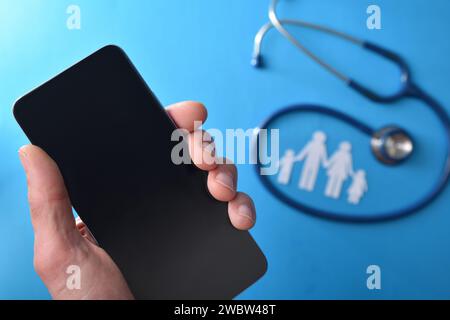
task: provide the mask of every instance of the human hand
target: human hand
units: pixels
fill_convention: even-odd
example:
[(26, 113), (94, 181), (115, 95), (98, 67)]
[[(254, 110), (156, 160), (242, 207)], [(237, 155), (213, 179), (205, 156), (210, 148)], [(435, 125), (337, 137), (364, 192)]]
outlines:
[[(48, 289), (53, 299), (133, 299), (133, 296), (121, 272), (111, 258), (97, 243), (88, 228), (81, 220), (75, 221), (70, 201), (62, 176), (55, 162), (41, 148), (31, 145), (27, 145), (19, 149), (19, 155), (27, 176), (28, 194), (32, 223), (35, 235), (34, 248), (34, 268)], [(236, 191), (237, 179), (237, 168), (231, 164), (201, 163), (203, 159), (192, 157), (193, 162), (202, 170), (208, 171), (207, 185), (211, 195), (220, 201), (228, 202), (228, 211), (230, 220), (234, 227), (243, 230), (249, 229), (254, 225), (256, 216), (254, 205), (250, 197), (245, 194)], [(183, 128), (189, 131), (190, 151), (192, 155), (199, 155), (211, 152), (212, 148), (194, 139), (194, 130), (194, 121), (205, 122), (207, 115), (207, 111), (203, 105), (193, 102), (181, 102), (167, 108), (167, 112), (179, 128)], [(79, 266), (82, 275), (80, 289), (70, 290), (66, 284), (68, 276), (66, 270), (69, 265)]]

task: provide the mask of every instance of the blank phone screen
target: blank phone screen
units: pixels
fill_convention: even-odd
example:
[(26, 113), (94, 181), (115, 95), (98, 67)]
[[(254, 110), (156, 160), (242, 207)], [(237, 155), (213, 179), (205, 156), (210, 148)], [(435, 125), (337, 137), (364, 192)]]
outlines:
[(175, 165), (171, 159), (172, 148), (179, 141), (170, 141), (175, 126), (123, 51), (115, 46), (107, 46), (89, 56), (18, 100), (14, 108), (15, 117), (32, 143), (44, 149), (57, 164), (63, 176), (73, 207), (92, 232), (101, 247), (109, 253), (122, 272), (136, 298), (145, 299), (228, 299), (234, 297), (264, 274), (267, 264), (264, 256), (248, 232), (235, 230), (229, 221), (226, 204), (214, 200), (207, 191), (206, 174), (190, 164)]

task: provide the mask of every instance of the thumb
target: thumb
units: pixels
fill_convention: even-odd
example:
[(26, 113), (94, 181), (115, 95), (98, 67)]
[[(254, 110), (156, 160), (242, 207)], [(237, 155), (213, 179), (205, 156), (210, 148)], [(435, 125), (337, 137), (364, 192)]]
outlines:
[(31, 145), (26, 145), (19, 149), (19, 156), (26, 173), (28, 188), (28, 199), (30, 207), (32, 224), (36, 237), (40, 237), (62, 241), (72, 240), (76, 230), (75, 221), (67, 191), (61, 174), (56, 164), (41, 148)]

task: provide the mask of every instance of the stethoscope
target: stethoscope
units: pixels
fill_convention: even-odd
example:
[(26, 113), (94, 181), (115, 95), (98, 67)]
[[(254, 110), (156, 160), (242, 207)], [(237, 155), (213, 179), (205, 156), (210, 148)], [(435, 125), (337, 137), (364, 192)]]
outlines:
[[(276, 197), (290, 206), (303, 212), (328, 218), (332, 218), (341, 220), (366, 221), (380, 220), (400, 217), (417, 211), (427, 206), (444, 190), (450, 174), (450, 120), (444, 108), (435, 100), (412, 82), (410, 70), (405, 61), (395, 53), (372, 43), (355, 38), (349, 35), (327, 27), (299, 20), (279, 19), (276, 12), (277, 0), (272, 0), (269, 10), (269, 22), (260, 28), (254, 40), (254, 50), (251, 64), (255, 67), (262, 67), (261, 44), (269, 29), (274, 28), (300, 50), (332, 74), (343, 81), (351, 88), (371, 100), (378, 103), (392, 103), (404, 98), (416, 98), (427, 104), (440, 120), (445, 130), (446, 138), (446, 158), (440, 177), (426, 195), (411, 205), (395, 210), (368, 215), (360, 214), (354, 214), (346, 212), (335, 212), (318, 209), (291, 198), (280, 191), (271, 183), (268, 176), (259, 174), (262, 165), (259, 159), (256, 167), (261, 181)], [(398, 92), (391, 95), (380, 95), (342, 73), (318, 57), (301, 43), (284, 28), (285, 24), (314, 29), (343, 39), (381, 56), (397, 64), (401, 71), (401, 87)], [(325, 114), (343, 121), (370, 137), (370, 143), (373, 154), (382, 163), (388, 165), (398, 165), (410, 157), (414, 149), (414, 142), (410, 134), (405, 130), (396, 126), (388, 126), (380, 129), (376, 129), (349, 115), (328, 107), (312, 105), (297, 105), (279, 110), (272, 115), (261, 125), (259, 129), (268, 129), (270, 125), (283, 116), (300, 112), (311, 112)], [(256, 141), (258, 147), (260, 138), (258, 133)]]

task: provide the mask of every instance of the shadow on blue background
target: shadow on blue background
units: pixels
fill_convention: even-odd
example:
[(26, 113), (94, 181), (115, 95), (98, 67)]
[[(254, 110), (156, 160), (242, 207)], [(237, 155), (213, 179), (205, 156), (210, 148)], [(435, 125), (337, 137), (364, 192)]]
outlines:
[[(272, 30), (262, 47), (268, 68), (254, 71), (249, 64), (254, 34), (267, 19), (268, 1), (250, 0), (209, 1), (205, 0), (101, 1), (4, 1), (0, 2), (0, 290), (0, 298), (49, 298), (48, 292), (34, 272), (32, 263), (33, 235), (27, 208), (25, 179), (16, 152), (27, 140), (12, 117), (11, 108), (16, 98), (106, 44), (113, 43), (123, 47), (158, 97), (165, 104), (188, 99), (201, 100), (210, 108), (206, 128), (254, 128), (278, 108), (297, 103), (314, 103), (328, 105), (355, 115), (375, 127), (396, 123), (411, 131), (418, 142), (418, 151), (408, 164), (395, 169), (382, 168), (371, 158), (366, 141), (336, 121), (317, 117), (288, 119), (279, 125), (286, 130), (286, 144), (296, 143), (300, 147), (317, 127), (326, 126), (332, 150), (341, 139), (352, 139), (356, 162), (368, 171), (370, 190), (360, 207), (369, 210), (395, 208), (422, 194), (438, 175), (443, 155), (443, 136), (437, 118), (419, 102), (408, 100), (389, 106), (376, 105), (357, 95), (309, 60)], [(241, 294), (238, 298), (358, 298), (450, 298), (450, 238), (449, 193), (448, 189), (429, 207), (417, 214), (396, 221), (374, 224), (347, 224), (319, 219), (294, 211), (278, 201), (262, 187), (251, 166), (240, 165), (239, 188), (254, 197), (258, 213), (258, 222), (252, 233), (269, 259), (269, 271), (261, 280)], [(381, 44), (398, 52), (410, 63), (417, 82), (445, 105), (450, 104), (450, 62), (450, 42), (446, 41), (450, 23), (447, 17), (450, 5), (447, 0), (375, 1), (382, 8), (382, 30), (371, 31), (366, 28), (366, 7), (373, 2), (362, 0), (323, 1), (291, 0), (280, 2), (280, 16), (291, 18), (301, 18), (328, 25)], [(383, 91), (395, 90), (399, 73), (390, 65), (375, 59), (348, 45), (312, 31), (292, 29), (313, 50), (339, 68)], [(380, 265), (382, 272), (382, 291), (369, 291), (366, 286), (366, 267), (372, 264)], [(81, 7), (82, 29), (69, 31), (66, 27), (66, 7), (73, 2)], [(320, 190), (315, 194), (297, 194), (316, 206), (332, 206), (337, 204), (323, 200)], [(343, 201), (338, 205), (352, 209)]]

